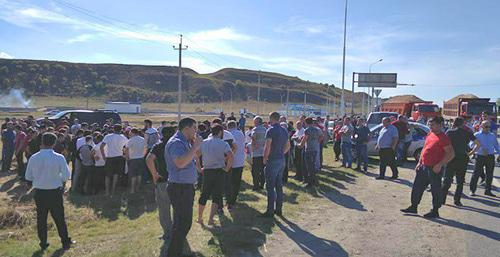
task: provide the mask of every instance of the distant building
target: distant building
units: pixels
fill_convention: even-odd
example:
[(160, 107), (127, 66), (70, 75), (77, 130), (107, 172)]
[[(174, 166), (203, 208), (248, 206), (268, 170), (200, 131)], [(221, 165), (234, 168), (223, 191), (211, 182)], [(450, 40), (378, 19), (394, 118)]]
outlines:
[(136, 114), (141, 113), (141, 103), (137, 102), (106, 102), (105, 105), (105, 110), (111, 110), (115, 111), (119, 113), (123, 113)]

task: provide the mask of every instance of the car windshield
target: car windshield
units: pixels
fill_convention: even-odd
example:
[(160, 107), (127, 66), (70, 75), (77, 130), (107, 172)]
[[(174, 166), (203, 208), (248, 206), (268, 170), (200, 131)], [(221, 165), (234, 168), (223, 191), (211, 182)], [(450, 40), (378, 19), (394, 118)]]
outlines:
[(418, 111), (421, 112), (439, 112), (439, 107), (436, 105), (421, 105), (419, 106), (418, 107)]
[(395, 116), (397, 116), (397, 114), (391, 113), (374, 113), (370, 114), (367, 124), (378, 124), (382, 123), (382, 119), (386, 117)]
[(69, 112), (66, 111), (63, 111), (59, 112), (56, 114), (48, 118), (53, 119), (58, 119), (62, 117), (63, 116)]

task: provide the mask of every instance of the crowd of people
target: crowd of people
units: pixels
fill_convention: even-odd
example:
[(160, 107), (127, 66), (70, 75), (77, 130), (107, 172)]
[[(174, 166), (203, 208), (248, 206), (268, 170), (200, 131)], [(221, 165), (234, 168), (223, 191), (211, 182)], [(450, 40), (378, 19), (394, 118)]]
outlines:
[[(301, 116), (294, 122), (274, 111), (267, 118), (256, 116), (249, 127), (243, 114), (238, 120), (233, 114), (227, 118), (223, 113), (217, 118), (200, 122), (188, 117), (174, 123), (163, 122), (156, 128), (151, 120), (145, 120), (141, 129), (126, 122), (115, 125), (111, 119), (101, 125), (65, 120), (56, 125), (47, 119), (37, 123), (32, 116), (22, 119), (6, 118), (2, 128), (2, 172), (10, 171), (12, 159), (16, 156), (18, 177), (34, 186), (37, 209), (38, 234), (42, 250), (47, 247), (47, 214), (51, 213), (56, 223), (63, 246), (68, 249), (73, 242), (69, 236), (64, 219), (64, 209), (62, 199), (66, 181), (71, 180), (71, 193), (90, 195), (102, 193), (112, 198), (119, 186), (125, 187), (134, 195), (144, 184), (153, 184), (159, 211), (159, 219), (164, 232), (160, 237), (169, 243), (168, 256), (181, 256), (184, 241), (191, 227), (195, 189), (201, 191), (198, 201), (198, 223), (203, 224), (205, 207), (211, 199), (208, 225), (215, 225), (214, 216), (236, 208), (245, 162), (250, 166), (254, 191), (267, 190), (267, 208), (259, 217), (266, 218), (283, 215), (283, 186), (289, 179), (289, 169), (295, 172), (293, 179), (304, 183), (304, 187), (313, 188), (319, 185), (317, 174), (323, 166), (323, 150), (332, 140), (335, 160), (341, 162), (342, 167), (368, 173), (368, 142), (375, 140), (380, 158), (378, 180), (384, 179), (387, 165), (393, 170), (390, 179), (398, 179), (398, 167), (404, 160), (411, 138), (408, 122), (405, 116), (383, 118), (382, 127), (375, 139), (367, 125), (364, 117), (357, 116), (338, 118)], [(438, 209), (444, 203), (454, 176), (458, 177), (454, 203), (459, 206), (469, 156), (475, 155), (476, 163), (470, 186), (474, 195), (480, 176), (485, 178), (486, 195), (493, 196), (491, 185), (495, 160), (493, 155), (500, 153), (496, 135), (489, 131), (493, 125), (484, 114), (478, 127), (469, 128), (463, 118), (457, 117), (448, 131), (444, 131), (444, 120), (439, 117), (427, 120), (430, 131), (418, 162), (411, 197), (411, 207), (401, 210), (406, 213), (416, 213), (423, 193), (430, 183), (433, 197), (433, 208), (425, 217), (439, 217)]]

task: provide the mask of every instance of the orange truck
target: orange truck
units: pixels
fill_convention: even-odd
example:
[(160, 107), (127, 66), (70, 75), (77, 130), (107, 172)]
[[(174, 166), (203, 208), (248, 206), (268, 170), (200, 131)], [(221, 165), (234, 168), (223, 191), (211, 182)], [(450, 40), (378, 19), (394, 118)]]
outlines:
[(415, 121), (417, 121), (419, 117), (423, 117), (426, 120), (431, 117), (435, 117), (440, 115), (440, 111), (439, 106), (430, 101), (424, 101), (420, 102), (402, 102), (400, 103), (396, 102), (392, 102), (382, 103), (380, 110), (383, 112), (396, 112), (407, 117), (411, 117)]
[(490, 98), (485, 98), (469, 97), (465, 98), (457, 97), (443, 103), (443, 117), (448, 120), (453, 119), (458, 116), (461, 116), (467, 119), (480, 119), (481, 113), (485, 111), (489, 113), (490, 119), (495, 122), (497, 121), (497, 110), (495, 102), (490, 102)]

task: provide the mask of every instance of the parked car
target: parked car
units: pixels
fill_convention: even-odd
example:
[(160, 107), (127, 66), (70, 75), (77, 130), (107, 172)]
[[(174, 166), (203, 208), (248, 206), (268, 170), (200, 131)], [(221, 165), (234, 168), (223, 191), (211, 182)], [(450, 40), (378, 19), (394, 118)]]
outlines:
[[(80, 123), (85, 122), (89, 124), (97, 123), (102, 126), (106, 123), (107, 120), (112, 119), (112, 123), (121, 123), (121, 118), (119, 114), (115, 111), (101, 110), (65, 110), (67, 111), (62, 111), (48, 118), (51, 121), (57, 126), (64, 119), (68, 119), (72, 124), (75, 119), (78, 119)], [(41, 118), (36, 120), (39, 124), (45, 119)]]
[(256, 114), (249, 112), (248, 112), (244, 114), (245, 118), (252, 119), (257, 116)]
[(371, 112), (368, 117), (367, 121), (367, 125), (370, 129), (382, 123), (382, 119), (386, 117), (392, 117), (390, 116), (398, 117), (399, 114), (395, 112)]
[[(408, 147), (407, 154), (408, 157), (413, 157), (418, 162), (422, 150), (424, 145), (426, 136), (430, 132), (430, 128), (422, 124), (414, 122), (409, 122), (409, 127), (412, 139), (410, 146)], [(378, 156), (378, 151), (376, 148), (377, 139), (382, 128), (382, 124), (380, 124), (370, 129), (372, 136), (370, 141), (367, 146), (369, 156)]]
[(62, 111), (55, 109), (57, 110), (52, 110), (45, 112), (45, 115), (51, 117), (49, 116), (53, 116)]

